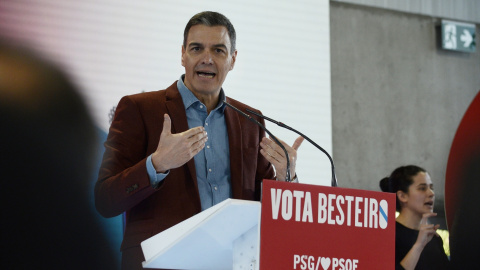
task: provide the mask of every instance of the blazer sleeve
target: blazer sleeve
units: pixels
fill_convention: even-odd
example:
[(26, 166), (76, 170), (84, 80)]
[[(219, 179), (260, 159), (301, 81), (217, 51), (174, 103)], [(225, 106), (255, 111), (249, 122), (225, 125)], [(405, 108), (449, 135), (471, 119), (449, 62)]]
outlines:
[(112, 217), (118, 215), (131, 208), (154, 193), (155, 189), (151, 186), (146, 167), (147, 149), (147, 135), (144, 120), (140, 111), (134, 100), (131, 97), (127, 96), (121, 99), (118, 105), (114, 116), (105, 145), (105, 151), (95, 188), (95, 205), (99, 213), (105, 217)]

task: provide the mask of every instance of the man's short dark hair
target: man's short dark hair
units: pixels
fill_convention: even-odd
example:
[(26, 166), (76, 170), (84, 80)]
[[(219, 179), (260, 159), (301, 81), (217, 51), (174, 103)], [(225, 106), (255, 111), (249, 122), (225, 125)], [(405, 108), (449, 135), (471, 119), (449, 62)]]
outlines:
[(185, 49), (187, 46), (187, 39), (189, 31), (191, 27), (196, 25), (215, 26), (225, 26), (227, 29), (231, 43), (231, 53), (235, 52), (236, 42), (236, 33), (234, 28), (232, 24), (229, 19), (222, 14), (215, 12), (209, 11), (205, 11), (197, 14), (192, 17), (187, 24), (184, 31), (184, 38), (183, 45)]

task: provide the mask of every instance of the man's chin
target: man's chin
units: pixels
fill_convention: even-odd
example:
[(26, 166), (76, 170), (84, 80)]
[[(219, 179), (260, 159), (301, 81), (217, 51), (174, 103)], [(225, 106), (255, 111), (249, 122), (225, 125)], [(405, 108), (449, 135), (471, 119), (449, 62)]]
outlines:
[(220, 91), (221, 87), (215, 87), (209, 86), (211, 87), (207, 87), (203, 86), (205, 87), (194, 87), (194, 89), (190, 89), (194, 94), (198, 94), (203, 96), (214, 95), (218, 95)]

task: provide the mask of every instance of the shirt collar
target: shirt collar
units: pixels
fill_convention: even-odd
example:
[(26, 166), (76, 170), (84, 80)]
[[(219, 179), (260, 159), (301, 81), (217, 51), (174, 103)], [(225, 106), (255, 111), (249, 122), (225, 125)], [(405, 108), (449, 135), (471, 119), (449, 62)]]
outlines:
[[(180, 79), (177, 82), (177, 87), (183, 100), (184, 106), (186, 110), (195, 103), (197, 102), (202, 103), (198, 99), (185, 85), (183, 80), (184, 80), (185, 75), (181, 75)], [(219, 98), (219, 102), (214, 110), (220, 109), (218, 110), (223, 113), (225, 109), (226, 106), (224, 102), (226, 98), (223, 88), (220, 91)]]

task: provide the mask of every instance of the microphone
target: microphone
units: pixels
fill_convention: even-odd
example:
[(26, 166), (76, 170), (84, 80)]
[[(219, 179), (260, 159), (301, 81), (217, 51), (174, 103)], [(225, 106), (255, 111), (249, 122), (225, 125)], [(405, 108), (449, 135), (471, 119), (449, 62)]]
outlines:
[(296, 130), (289, 126), (288, 126), (281, 122), (276, 121), (270, 118), (263, 115), (261, 115), (251, 110), (247, 109), (246, 109), (248, 112), (253, 114), (264, 119), (274, 123), (281, 127), (285, 128), (294, 132), (298, 134), (304, 138), (324, 153), (329, 158), (331, 165), (332, 175), (331, 186), (333, 187), (337, 187), (338, 185), (337, 179), (336, 179), (334, 163), (332, 157), (321, 147), (309, 138), (300, 132)]
[[(291, 181), (290, 171), (290, 167), (289, 156), (287, 151), (285, 148), (271, 132), (267, 129), (259, 122), (255, 119), (250, 116), (232, 105), (228, 103), (224, 100), (225, 105), (226, 105), (234, 110), (249, 120), (253, 122), (263, 129), (282, 149), (284, 152), (287, 160), (286, 177), (286, 181), (289, 182)], [(246, 109), (250, 112), (253, 112), (248, 109)], [(253, 114), (257, 115), (259, 114), (255, 113)]]

